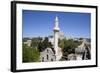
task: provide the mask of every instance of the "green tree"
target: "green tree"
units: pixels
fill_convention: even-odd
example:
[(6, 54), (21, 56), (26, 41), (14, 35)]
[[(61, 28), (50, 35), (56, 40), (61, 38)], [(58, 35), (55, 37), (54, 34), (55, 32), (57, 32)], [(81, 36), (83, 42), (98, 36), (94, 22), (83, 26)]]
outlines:
[(36, 38), (33, 38), (32, 41), (31, 45), (32, 47), (37, 49), (37, 48), (39, 44), (42, 40), (42, 38), (40, 37)]
[(67, 40), (65, 43), (64, 48), (64, 52), (73, 53), (75, 52), (75, 48), (77, 48), (79, 44), (78, 40), (77, 42), (72, 40)]
[(64, 44), (66, 40), (64, 39), (60, 40), (59, 38), (58, 42), (58, 46), (63, 49), (65, 44)]
[(23, 54), (22, 52), (23, 56), (23, 62), (39, 62), (39, 58), (40, 56), (39, 51), (33, 48), (26, 46), (28, 45), (23, 44)]
[(83, 40), (83, 38), (79, 38), (79, 40)]
[(47, 47), (52, 48), (52, 44), (49, 42), (48, 37), (45, 37), (45, 39), (43, 41), (38, 44), (38, 47), (39, 51), (42, 51), (46, 49)]

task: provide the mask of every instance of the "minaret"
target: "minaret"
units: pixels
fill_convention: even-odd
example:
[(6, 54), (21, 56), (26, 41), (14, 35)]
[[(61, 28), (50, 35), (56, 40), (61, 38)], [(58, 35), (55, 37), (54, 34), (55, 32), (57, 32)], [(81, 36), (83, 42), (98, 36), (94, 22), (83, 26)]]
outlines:
[(60, 31), (58, 24), (59, 24), (57, 15), (55, 18), (54, 31), (53, 29), (54, 33), (54, 48), (55, 52), (56, 60), (59, 60), (57, 59), (58, 53), (58, 43), (59, 33), (59, 29)]

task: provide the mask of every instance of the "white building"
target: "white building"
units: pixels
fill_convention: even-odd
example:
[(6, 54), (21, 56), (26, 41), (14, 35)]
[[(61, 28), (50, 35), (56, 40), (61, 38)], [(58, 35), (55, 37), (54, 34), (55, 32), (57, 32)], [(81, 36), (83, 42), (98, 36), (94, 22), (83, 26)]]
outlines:
[(48, 39), (50, 43), (51, 41), (52, 46), (54, 43), (54, 37), (53, 36), (49, 36)]
[[(58, 33), (59, 39), (63, 40), (61, 39), (66, 39), (66, 37), (65, 37), (63, 32), (60, 32)], [(53, 46), (54, 44), (54, 36), (50, 36), (48, 37), (49, 41), (49, 43), (50, 41)]]
[(30, 47), (32, 42), (31, 40), (27, 40), (27, 41), (23, 43)]

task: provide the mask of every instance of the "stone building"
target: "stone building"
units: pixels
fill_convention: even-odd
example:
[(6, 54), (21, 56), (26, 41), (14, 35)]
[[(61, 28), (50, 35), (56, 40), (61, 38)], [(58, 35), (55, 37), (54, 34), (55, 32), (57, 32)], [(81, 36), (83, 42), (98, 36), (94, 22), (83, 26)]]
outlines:
[(89, 47), (86, 47), (87, 42), (84, 38), (82, 41), (83, 41), (81, 45), (80, 45), (76, 48), (75, 49), (75, 54), (69, 54), (68, 56), (68, 60), (87, 60), (91, 59), (91, 55), (90, 51), (91, 51)]
[(42, 62), (46, 62), (55, 61), (56, 59), (56, 57), (53, 49), (49, 48), (47, 48), (42, 52), (40, 52), (40, 61)]

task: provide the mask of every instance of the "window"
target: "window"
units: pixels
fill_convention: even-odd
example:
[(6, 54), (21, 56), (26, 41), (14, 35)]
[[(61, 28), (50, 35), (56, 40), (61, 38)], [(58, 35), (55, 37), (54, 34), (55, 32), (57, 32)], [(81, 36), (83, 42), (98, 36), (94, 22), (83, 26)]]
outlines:
[(42, 62), (44, 62), (44, 57), (42, 57)]
[(47, 54), (47, 56), (47, 61), (49, 58)]
[(49, 52), (47, 48), (47, 54)]
[(51, 60), (52, 61), (53, 61), (52, 57)]

